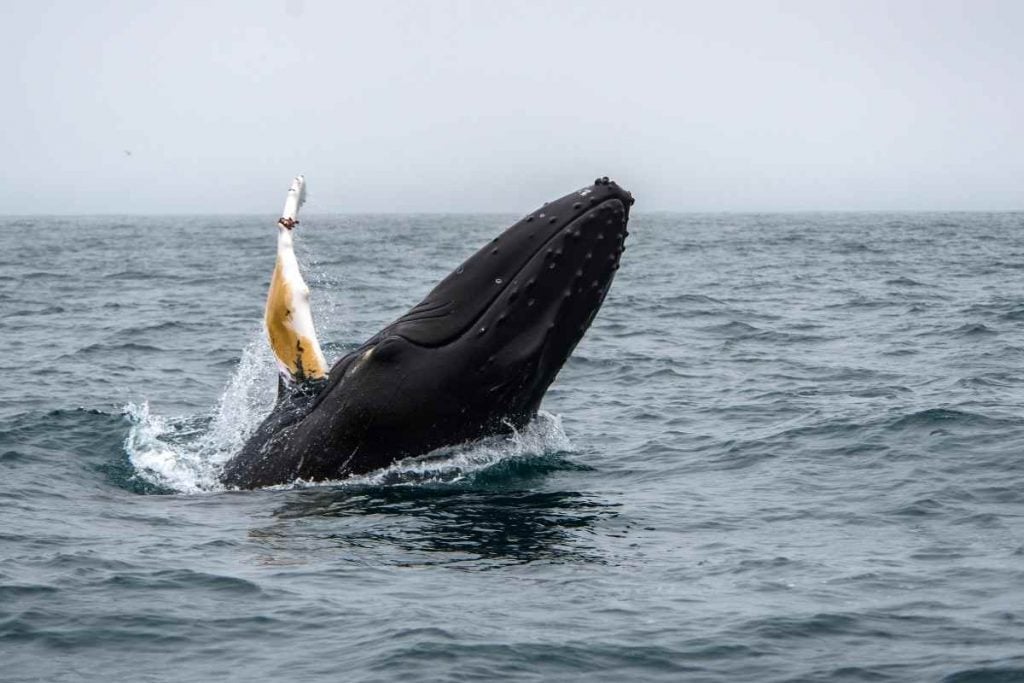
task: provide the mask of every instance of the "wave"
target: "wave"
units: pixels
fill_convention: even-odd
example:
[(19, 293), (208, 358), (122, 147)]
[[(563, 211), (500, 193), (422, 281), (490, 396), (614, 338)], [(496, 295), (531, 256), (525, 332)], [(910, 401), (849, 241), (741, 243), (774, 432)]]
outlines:
[(60, 306), (53, 305), (35, 310), (25, 309), (13, 311), (0, 317), (5, 318), (40, 316), (60, 314), (65, 313), (66, 309)]
[(707, 326), (701, 329), (707, 332), (734, 337), (742, 337), (754, 335), (763, 332), (761, 329), (747, 323), (735, 320), (723, 324)]
[(980, 666), (982, 667), (964, 669), (948, 675), (942, 679), (940, 683), (1008, 683), (1024, 680), (1024, 666), (1017, 667), (1013, 666)]
[(924, 283), (905, 276), (901, 276), (893, 279), (886, 280), (885, 284), (894, 286), (911, 287), (921, 287), (928, 286)]
[(706, 295), (688, 294), (678, 294), (666, 297), (660, 302), (663, 305), (695, 304), (702, 305), (725, 306), (729, 305), (723, 301)]
[(960, 336), (985, 336), (998, 334), (998, 331), (980, 323), (975, 323), (971, 324), (965, 324), (960, 326), (953, 330), (953, 334)]
[(981, 414), (946, 408), (929, 408), (900, 416), (886, 425), (887, 430), (899, 430), (918, 427), (931, 428), (938, 426), (993, 426), (999, 423), (998, 419)]
[(140, 352), (155, 353), (163, 352), (166, 350), (154, 345), (130, 341), (121, 343), (107, 342), (94, 343), (83, 347), (71, 353), (67, 353), (60, 356), (60, 359), (68, 359), (78, 355), (99, 355), (103, 357), (107, 357), (124, 352)]

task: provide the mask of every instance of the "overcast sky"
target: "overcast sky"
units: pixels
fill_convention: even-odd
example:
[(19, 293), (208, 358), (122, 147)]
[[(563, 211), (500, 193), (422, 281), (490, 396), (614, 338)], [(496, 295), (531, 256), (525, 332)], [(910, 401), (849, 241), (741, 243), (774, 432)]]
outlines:
[(310, 211), (525, 211), (607, 174), (632, 190), (643, 210), (1023, 209), (1024, 198), (1024, 1), (750, 2), (501, 1), (343, 2), (284, 0), (233, 2), (4, 2), (0, 39), (0, 213), (278, 213), (291, 176), (302, 171), (310, 182)]

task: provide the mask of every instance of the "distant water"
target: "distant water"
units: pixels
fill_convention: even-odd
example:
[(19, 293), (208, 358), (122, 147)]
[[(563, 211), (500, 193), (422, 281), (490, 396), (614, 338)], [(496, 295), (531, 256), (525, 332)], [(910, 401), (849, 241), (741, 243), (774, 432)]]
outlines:
[[(635, 215), (622, 268), (600, 315), (549, 393), (539, 422), (518, 436), (465, 446), (340, 484), (241, 493), (218, 490), (216, 469), (267, 411), (274, 371), (259, 325), (274, 253), (272, 218), (0, 218), (0, 365), (0, 679), (7, 681), (487, 680), (536, 681), (1024, 681), (1024, 214), (919, 214)], [(336, 358), (399, 315), (511, 216), (307, 216), (299, 242), (326, 351)]]

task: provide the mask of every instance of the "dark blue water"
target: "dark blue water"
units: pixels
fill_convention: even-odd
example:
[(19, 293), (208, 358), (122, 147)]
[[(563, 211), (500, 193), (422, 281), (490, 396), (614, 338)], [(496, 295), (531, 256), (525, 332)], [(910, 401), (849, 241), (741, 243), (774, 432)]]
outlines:
[[(217, 490), (216, 469), (265, 413), (274, 371), (260, 331), (262, 303), (274, 257), (273, 218), (13, 218), (0, 220), (0, 364), (0, 677), (4, 680), (309, 680), (1024, 681), (1024, 214), (640, 215), (635, 216), (622, 268), (600, 315), (549, 393), (539, 422), (519, 436), (466, 446), (344, 483), (242, 493)], [(299, 246), (327, 354), (338, 357), (415, 303), (436, 281), (510, 220), (506, 216), (309, 216)]]

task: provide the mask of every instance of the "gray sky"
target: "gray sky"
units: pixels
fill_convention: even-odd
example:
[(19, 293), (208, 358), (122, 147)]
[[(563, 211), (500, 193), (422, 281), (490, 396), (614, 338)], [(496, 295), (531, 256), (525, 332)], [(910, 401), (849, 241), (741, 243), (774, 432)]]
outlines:
[(525, 211), (606, 174), (635, 192), (642, 210), (955, 209), (1024, 209), (1024, 1), (679, 2), (485, 1), (331, 2), (288, 0), (233, 2), (2, 2), (4, 7), (0, 33), (0, 125), (0, 213), (278, 212), (292, 174), (303, 171), (310, 182), (310, 211)]

